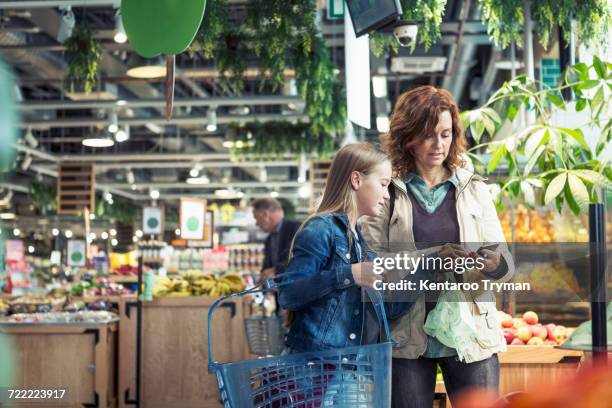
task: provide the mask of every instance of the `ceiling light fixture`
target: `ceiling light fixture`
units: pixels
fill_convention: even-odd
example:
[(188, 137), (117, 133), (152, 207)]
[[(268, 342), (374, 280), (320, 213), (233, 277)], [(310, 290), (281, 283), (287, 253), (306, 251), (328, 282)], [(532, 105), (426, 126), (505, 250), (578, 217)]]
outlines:
[(210, 184), (210, 179), (205, 175), (200, 176), (202, 177), (191, 177), (186, 179), (187, 184), (196, 185), (201, 185)]
[(216, 109), (212, 108), (209, 108), (207, 112), (207, 121), (206, 130), (210, 132), (215, 132), (217, 129), (217, 118)]
[(109, 116), (109, 118), (110, 122), (108, 127), (108, 131), (111, 133), (115, 133), (119, 130), (118, 123), (118, 117), (116, 111), (112, 110)]
[(82, 140), (82, 144), (85, 146), (95, 148), (104, 148), (113, 146), (115, 142), (114, 141), (113, 139), (108, 137), (95, 136), (93, 137), (86, 138)]
[(128, 62), (129, 68), (126, 73), (129, 77), (144, 79), (160, 78), (166, 76), (166, 65), (162, 58), (158, 57), (154, 58), (145, 58), (141, 57), (135, 53), (133, 53)]
[(117, 9), (117, 11), (115, 15), (115, 28), (114, 41), (121, 44), (125, 43), (128, 39), (122, 20), (120, 9)]
[(70, 37), (75, 26), (75, 16), (69, 5), (65, 7), (60, 7), (61, 14), (60, 19), (60, 23), (56, 38), (62, 44)]
[(156, 200), (160, 197), (160, 192), (158, 190), (154, 189), (150, 191), (150, 195), (151, 199)]
[(124, 125), (124, 127), (123, 128), (119, 128), (115, 134), (115, 140), (119, 143), (129, 140), (130, 136), (130, 130), (129, 125)]

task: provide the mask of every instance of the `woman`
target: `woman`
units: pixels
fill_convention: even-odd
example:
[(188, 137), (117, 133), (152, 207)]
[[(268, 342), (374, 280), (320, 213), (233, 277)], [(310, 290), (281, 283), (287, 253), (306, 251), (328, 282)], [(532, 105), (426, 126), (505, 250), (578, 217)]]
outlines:
[(279, 305), (292, 313), (292, 321), (286, 344), (290, 352), (301, 352), (354, 346), (378, 341), (379, 326), (366, 331), (366, 303), (362, 301), (361, 288), (372, 288), (377, 277), (369, 264), (373, 257), (357, 223), (361, 216), (376, 216), (388, 199), (388, 186), (391, 180), (391, 165), (385, 154), (368, 144), (348, 144), (338, 151), (332, 163), (321, 203), (313, 216), (305, 221), (295, 237), (289, 262), (284, 273), (295, 273), (295, 284), (282, 287), (279, 291)]
[[(480, 270), (474, 268), (462, 275), (450, 273), (454, 279), (460, 281), (505, 281), (513, 274), (513, 266), (491, 196), (482, 178), (465, 169), (462, 154), (465, 149), (465, 141), (456, 104), (448, 91), (430, 86), (422, 86), (402, 94), (397, 100), (390, 121), (390, 130), (383, 138), (383, 148), (392, 161), (394, 177), (389, 187), (391, 200), (376, 217), (368, 217), (361, 223), (366, 239), (378, 254), (392, 254), (398, 251), (417, 252), (434, 245), (441, 246), (437, 252), (439, 256), (457, 259), (470, 257), (477, 249), (483, 266)], [(472, 362), (460, 361), (456, 351), (425, 333), (424, 324), (429, 313), (437, 304), (425, 301), (425, 294), (421, 294), (409, 313), (392, 322), (392, 336), (399, 344), (393, 355), (392, 380), (392, 399), (394, 408), (430, 408), (433, 404), (437, 364), (441, 367), (451, 403), (458, 393), (472, 387), (498, 388), (499, 368), (497, 352), (505, 350), (505, 344), (495, 308), (495, 300), (492, 292), (466, 293), (478, 333), (469, 345)]]

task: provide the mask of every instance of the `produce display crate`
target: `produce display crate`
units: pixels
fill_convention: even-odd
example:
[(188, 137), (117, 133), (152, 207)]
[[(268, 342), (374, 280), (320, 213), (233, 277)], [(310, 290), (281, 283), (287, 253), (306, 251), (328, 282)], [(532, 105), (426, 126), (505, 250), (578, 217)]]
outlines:
[[(159, 297), (150, 302), (143, 302), (141, 386), (141, 408), (163, 408), (219, 407), (219, 399), (214, 376), (208, 373), (206, 326), (209, 308), (217, 298), (205, 296), (190, 296), (188, 297)], [(244, 303), (240, 299), (224, 303), (217, 312), (213, 324), (213, 332), (218, 338), (214, 340), (214, 352), (220, 361), (234, 361), (247, 359), (249, 354), (244, 325), (245, 310)], [(120, 317), (120, 328), (119, 407), (135, 407), (136, 391), (136, 325), (137, 307), (136, 300), (127, 298), (119, 305)]]
[(70, 408), (95, 407), (117, 407), (116, 363), (117, 359), (117, 335), (118, 323), (46, 324), (8, 323), (0, 322), (0, 335), (9, 343), (15, 358), (14, 362), (16, 370), (13, 387), (32, 389), (67, 389), (66, 400), (33, 404), (25, 402), (12, 404), (11, 407), (20, 407), (37, 406)]
[[(521, 345), (519, 346), (508, 346), (508, 351), (498, 354), (500, 365), (500, 381), (499, 394), (504, 395), (519, 391), (527, 391), (533, 384), (544, 380), (554, 382), (562, 377), (576, 373), (584, 359), (584, 353), (579, 351), (563, 350), (550, 345), (535, 346)], [(445, 394), (446, 392), (443, 382), (437, 382), (435, 394)], [(450, 400), (442, 400), (437, 402), (439, 407), (450, 407)]]

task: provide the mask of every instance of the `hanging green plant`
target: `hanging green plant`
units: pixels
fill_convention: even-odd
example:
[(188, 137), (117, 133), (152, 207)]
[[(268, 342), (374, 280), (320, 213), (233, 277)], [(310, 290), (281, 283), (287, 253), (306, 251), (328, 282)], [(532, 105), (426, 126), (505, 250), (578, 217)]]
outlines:
[(47, 184), (41, 181), (34, 179), (31, 184), (30, 189), (33, 204), (37, 209), (41, 215), (47, 215), (56, 213), (57, 207), (57, 190), (55, 184)]
[[(612, 10), (605, 0), (587, 0), (578, 2), (571, 0), (531, 0), (530, 5), (530, 10), (541, 45), (547, 49), (552, 35), (558, 24), (564, 31), (565, 40), (569, 40), (571, 30), (572, 19), (576, 20), (576, 35), (580, 42), (592, 45), (603, 44), (607, 36), (608, 30), (612, 22)], [(524, 15), (525, 2), (521, 0), (478, 0), (481, 11), (481, 19), (487, 26), (487, 30), (496, 45), (501, 48), (507, 48), (512, 41), (521, 46), (523, 41)]]
[(78, 26), (73, 30), (72, 34), (65, 42), (65, 57), (68, 64), (68, 69), (66, 78), (70, 92), (81, 91), (87, 93), (91, 93), (97, 84), (99, 76), (99, 65), (101, 60), (102, 54), (100, 46), (93, 38), (91, 31), (86, 26)]
[(274, 90), (283, 85), (285, 80), (283, 73), (285, 68), (291, 67), (293, 62), (292, 57), (292, 52), (305, 53), (310, 51), (315, 33), (314, 24), (316, 10), (314, 1), (288, 2), (284, 0), (250, 0), (245, 23), (247, 32), (254, 33), (253, 50), (258, 59), (262, 77), (260, 89), (267, 83), (271, 83)]
[(327, 158), (333, 153), (334, 139), (330, 134), (324, 133), (312, 134), (310, 125), (306, 123), (293, 123), (278, 121), (272, 121), (263, 123), (257, 122), (245, 124), (233, 123), (229, 125), (229, 134), (228, 139), (232, 145), (231, 149), (232, 159), (238, 161), (243, 160), (280, 159), (290, 156), (296, 159), (300, 156)]
[(244, 74), (247, 68), (247, 61), (250, 50), (247, 41), (247, 36), (239, 29), (229, 28), (222, 38), (223, 45), (216, 54), (216, 61), (221, 76), (221, 80), (236, 93), (242, 92), (245, 86)]
[(96, 201), (96, 207), (95, 211), (96, 217), (106, 219), (114, 220), (119, 222), (133, 225), (139, 217), (139, 212), (140, 208), (136, 207), (133, 202), (130, 202), (120, 198), (115, 198), (112, 204), (111, 204), (100, 196)]
[[(604, 62), (595, 57), (591, 67), (582, 63), (569, 67), (562, 82), (555, 88), (547, 88), (542, 84), (531, 81), (524, 76), (520, 76), (506, 83), (480, 108), (462, 113), (462, 121), (478, 145), (471, 149), (471, 153), (486, 151), (491, 154), (486, 165), (486, 172), (491, 173), (503, 164), (507, 175), (500, 184), (501, 191), (522, 199), (529, 206), (554, 204), (559, 212), (566, 203), (575, 214), (587, 211), (589, 204), (600, 202), (598, 190), (612, 190), (612, 171), (609, 153), (612, 148), (612, 102), (609, 85), (612, 78), (612, 64)], [(591, 120), (583, 126), (598, 134), (599, 138), (587, 138), (581, 127), (569, 128), (555, 125), (552, 120), (552, 110), (577, 112), (589, 107)], [(514, 119), (521, 108), (535, 113), (535, 122), (502, 139), (496, 137), (503, 124)], [(563, 100), (562, 89), (571, 89), (577, 97), (574, 103)], [(488, 139), (483, 141), (485, 134)]]
[(212, 59), (219, 50), (219, 45), (223, 38), (224, 34), (228, 28), (228, 5), (227, 0), (208, 0), (203, 20), (194, 40), (188, 49), (189, 55), (192, 56), (200, 51), (205, 59)]

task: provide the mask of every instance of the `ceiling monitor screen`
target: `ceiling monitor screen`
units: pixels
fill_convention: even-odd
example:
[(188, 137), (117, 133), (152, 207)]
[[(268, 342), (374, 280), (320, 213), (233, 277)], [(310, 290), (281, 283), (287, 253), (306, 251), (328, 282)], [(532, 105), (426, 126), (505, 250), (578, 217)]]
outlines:
[(367, 33), (385, 26), (397, 20), (401, 16), (402, 12), (401, 6), (398, 0), (346, 0), (349, 12), (354, 28), (356, 37), (358, 37)]

